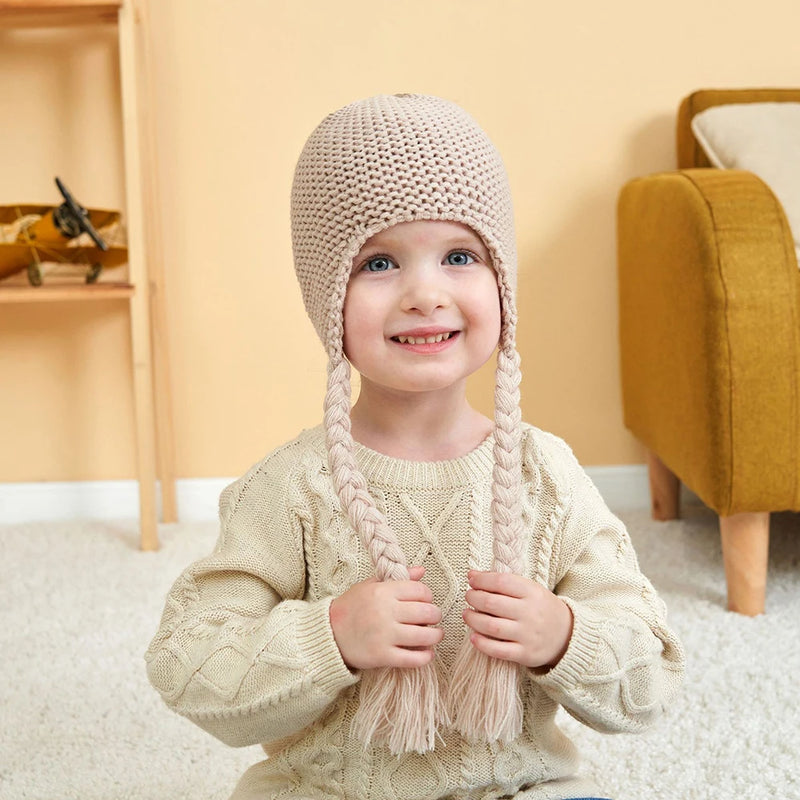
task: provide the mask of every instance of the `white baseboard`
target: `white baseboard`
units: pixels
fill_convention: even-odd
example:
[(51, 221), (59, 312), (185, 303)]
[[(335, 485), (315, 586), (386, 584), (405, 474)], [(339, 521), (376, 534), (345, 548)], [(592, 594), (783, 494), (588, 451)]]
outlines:
[[(0, 523), (17, 523), (21, 522), (66, 519), (111, 519), (134, 518), (138, 516), (138, 483), (133, 480), (112, 481), (15, 483), (0, 484)], [(636, 510), (649, 508), (649, 486), (646, 466), (642, 465), (592, 466), (586, 470), (612, 511)], [(179, 521), (205, 521), (217, 519), (219, 494), (234, 478), (200, 478), (177, 480), (176, 493)]]
[[(133, 480), (112, 481), (13, 483), (0, 484), (0, 523), (14, 523), (66, 519), (125, 519), (138, 517), (139, 511), (138, 481)], [(176, 498), (178, 517), (180, 521), (195, 521), (216, 520), (218, 516), (218, 501), (220, 493), (234, 479), (222, 478), (182, 479), (176, 482)], [(159, 487), (157, 485), (157, 504), (160, 512), (161, 503)]]
[(606, 466), (587, 467), (586, 471), (607, 504), (612, 511), (636, 510), (650, 508), (649, 479), (646, 465), (616, 465)]

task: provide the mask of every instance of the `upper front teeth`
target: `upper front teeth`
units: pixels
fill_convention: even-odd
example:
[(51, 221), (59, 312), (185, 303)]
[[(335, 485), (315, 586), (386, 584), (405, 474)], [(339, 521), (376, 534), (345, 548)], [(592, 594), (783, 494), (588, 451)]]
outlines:
[(401, 343), (418, 344), (433, 343), (437, 343), (450, 338), (453, 332), (448, 332), (426, 337), (399, 336), (395, 338)]

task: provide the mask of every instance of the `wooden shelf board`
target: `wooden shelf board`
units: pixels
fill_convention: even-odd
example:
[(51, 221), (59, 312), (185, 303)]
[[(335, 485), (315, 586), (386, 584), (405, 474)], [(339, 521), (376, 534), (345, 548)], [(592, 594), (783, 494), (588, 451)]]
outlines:
[(107, 24), (116, 23), (123, 0), (113, 0), (105, 2), (99, 2), (88, 0), (0, 0), (0, 28), (43, 27), (58, 27), (99, 23)]
[(40, 287), (26, 286), (0, 286), (0, 304), (11, 303), (102, 300), (126, 299), (133, 296), (135, 288), (131, 283), (101, 282), (94, 284), (46, 284)]

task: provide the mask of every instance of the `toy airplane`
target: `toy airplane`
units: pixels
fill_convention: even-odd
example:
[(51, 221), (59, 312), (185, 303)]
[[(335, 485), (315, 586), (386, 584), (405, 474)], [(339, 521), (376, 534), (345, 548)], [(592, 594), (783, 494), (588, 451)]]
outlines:
[(43, 264), (76, 265), (84, 269), (86, 283), (95, 283), (103, 268), (111, 268), (127, 263), (128, 257), (118, 211), (87, 209), (79, 205), (60, 179), (56, 177), (55, 182), (64, 199), (60, 206), (20, 205), (0, 206), (0, 279), (27, 270), (28, 279), (32, 286), (41, 286), (45, 273)]

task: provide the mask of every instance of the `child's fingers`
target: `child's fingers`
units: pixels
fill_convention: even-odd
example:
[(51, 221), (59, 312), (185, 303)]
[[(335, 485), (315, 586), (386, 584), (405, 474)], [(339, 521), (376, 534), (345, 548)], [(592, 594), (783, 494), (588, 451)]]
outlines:
[(472, 588), (488, 592), (502, 594), (507, 596), (520, 598), (525, 597), (530, 593), (532, 582), (522, 576), (511, 573), (489, 572), (470, 570), (468, 574), (468, 581)]
[(470, 641), (475, 648), (486, 655), (493, 658), (521, 663), (523, 650), (521, 646), (515, 642), (502, 641), (486, 637), (478, 633), (473, 632), (470, 637)]
[(397, 600), (405, 602), (414, 602), (431, 603), (433, 599), (433, 594), (428, 586), (418, 581), (410, 580), (408, 581), (387, 581), (387, 591)]
[(468, 605), (475, 610), (492, 616), (510, 619), (518, 619), (520, 614), (520, 600), (516, 597), (474, 589), (469, 589), (464, 597)]
[(400, 647), (393, 647), (388, 662), (386, 666), (402, 668), (418, 668), (428, 664), (434, 659), (435, 655), (433, 648), (428, 648), (417, 650)]
[(465, 622), (473, 631), (496, 640), (511, 641), (517, 641), (519, 633), (519, 625), (513, 620), (483, 614), (470, 609), (464, 609), (463, 618)]
[(441, 610), (436, 606), (431, 603), (410, 601), (399, 604), (396, 613), (396, 617), (397, 621), (404, 624), (419, 625), (436, 625), (440, 623), (442, 618)]
[(409, 580), (416, 581), (421, 580), (425, 573), (427, 569), (423, 566), (414, 566), (409, 568)]
[(441, 628), (415, 625), (402, 625), (398, 627), (393, 644), (397, 646), (411, 648), (431, 648), (440, 642), (443, 637), (443, 632)]

